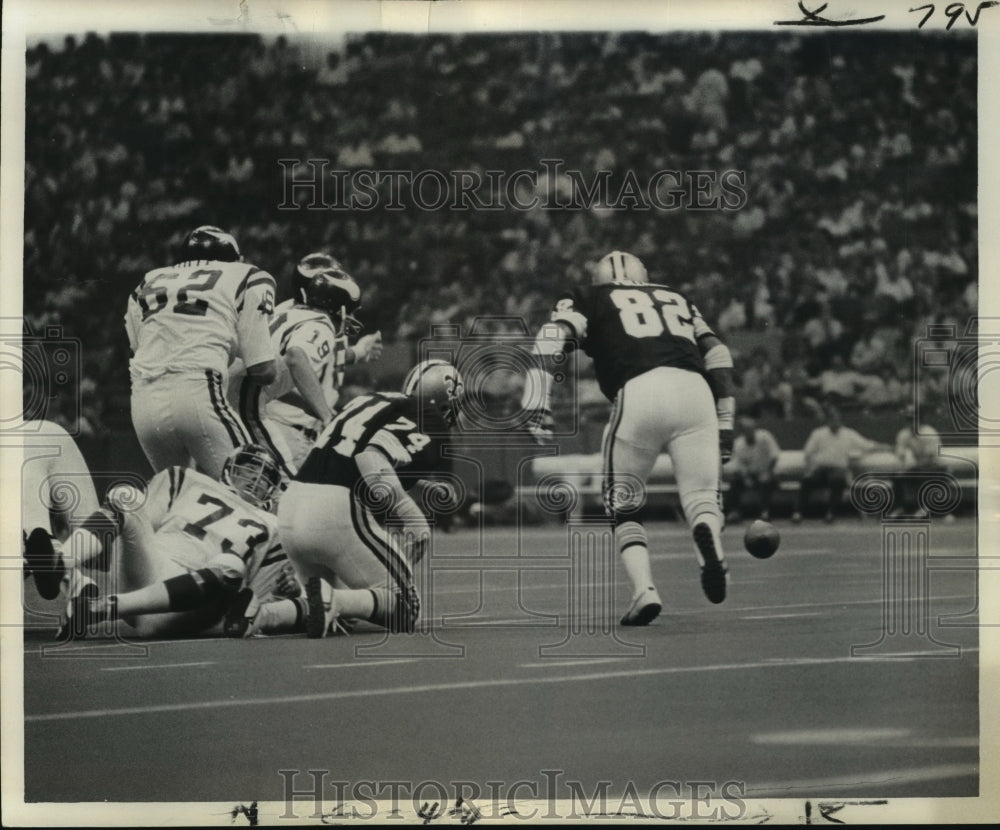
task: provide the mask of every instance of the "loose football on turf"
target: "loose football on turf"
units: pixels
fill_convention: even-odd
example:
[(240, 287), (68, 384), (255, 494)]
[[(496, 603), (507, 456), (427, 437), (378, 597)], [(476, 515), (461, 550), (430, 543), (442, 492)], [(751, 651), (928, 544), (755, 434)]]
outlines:
[(744, 539), (745, 548), (752, 556), (762, 559), (768, 558), (774, 554), (780, 545), (780, 536), (777, 530), (771, 523), (761, 520), (755, 520), (747, 528)]

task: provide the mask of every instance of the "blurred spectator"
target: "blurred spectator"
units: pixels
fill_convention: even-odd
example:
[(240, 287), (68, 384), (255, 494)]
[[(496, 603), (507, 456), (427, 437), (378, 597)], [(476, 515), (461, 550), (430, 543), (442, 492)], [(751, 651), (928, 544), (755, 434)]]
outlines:
[(792, 404), (792, 391), (791, 384), (777, 376), (773, 361), (765, 349), (757, 348), (751, 353), (748, 366), (740, 373), (741, 383), (740, 406), (754, 417), (770, 414), (779, 417), (789, 417)]
[[(363, 321), (383, 330), (387, 342), (425, 338), (432, 317), (462, 324), (483, 312), (546, 315), (538, 300), (584, 279), (584, 264), (609, 250), (632, 247), (664, 281), (689, 281), (708, 318), (723, 318), (731, 334), (766, 329), (782, 346), (768, 362), (787, 386), (771, 388), (788, 415), (811, 412), (810, 384), (838, 352), (867, 377), (879, 372), (877, 343), (886, 342), (885, 364), (909, 365), (911, 336), (900, 320), (929, 321), (943, 313), (965, 320), (977, 302), (977, 59), (974, 32), (926, 42), (919, 58), (897, 33), (867, 33), (863, 39), (789, 33), (588, 33), (424, 35), (352, 34), (324, 56), (289, 39), (252, 35), (116, 34), (28, 47), (25, 113), (24, 310), (28, 321), (54, 323), (104, 357), (84, 367), (103, 395), (83, 401), (96, 430), (117, 414), (99, 401), (127, 387), (127, 349), (107, 296), (120, 296), (157, 264), (182, 229), (207, 221), (233, 228), (250, 258), (277, 273), (320, 242), (353, 270), (366, 294)], [(422, 211), (403, 198), (403, 210), (381, 203), (364, 212), (342, 208), (353, 188), (330, 174), (338, 170), (539, 171), (537, 182), (522, 179), (514, 189), (525, 202), (542, 192), (575, 193), (563, 171), (552, 186), (539, 162), (561, 147), (588, 186), (599, 172), (611, 175), (603, 209)], [(606, 203), (619, 192), (623, 171), (659, 170), (746, 171), (747, 204), (735, 211), (616, 210)], [(312, 180), (310, 165), (277, 166), (276, 159), (330, 158), (320, 194), (289, 183)], [(483, 203), (506, 204), (508, 194), (484, 178)], [(872, 381), (856, 397), (871, 406), (881, 393)]]
[(820, 303), (818, 314), (806, 322), (802, 329), (802, 333), (810, 349), (813, 365), (817, 367), (824, 365), (840, 349), (840, 340), (844, 333), (844, 325), (832, 315), (829, 302)]
[(821, 489), (826, 491), (824, 521), (831, 522), (842, 504), (844, 492), (852, 476), (851, 472), (852, 464), (863, 454), (890, 447), (862, 437), (857, 431), (843, 426), (839, 408), (829, 405), (826, 410), (826, 423), (812, 431), (803, 450), (805, 468), (792, 521), (799, 522), (814, 490)]
[[(951, 498), (957, 485), (940, 457), (941, 439), (937, 430), (926, 424), (908, 424), (897, 433), (894, 451), (907, 475), (893, 479), (896, 506), (890, 515), (898, 516), (906, 512), (920, 518), (927, 518), (927, 512), (919, 503), (919, 492), (922, 487), (932, 482), (943, 488)], [(947, 514), (944, 519), (954, 518)]]
[(760, 506), (759, 517), (767, 522), (770, 518), (771, 499), (775, 484), (774, 471), (780, 456), (780, 447), (770, 431), (757, 427), (757, 422), (751, 416), (742, 416), (739, 420), (737, 434), (735, 438), (732, 458), (725, 471), (729, 486), (726, 501), (727, 521), (736, 523), (742, 520), (742, 501), (747, 488), (757, 492)]
[(864, 386), (864, 381), (861, 375), (846, 366), (842, 357), (838, 352), (831, 356), (829, 367), (821, 372), (818, 381), (818, 388), (823, 401), (839, 406), (851, 406), (857, 403), (857, 394)]

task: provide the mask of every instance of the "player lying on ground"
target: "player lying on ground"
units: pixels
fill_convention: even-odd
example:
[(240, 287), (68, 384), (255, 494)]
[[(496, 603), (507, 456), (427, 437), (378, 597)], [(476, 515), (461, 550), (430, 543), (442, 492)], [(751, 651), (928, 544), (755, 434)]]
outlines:
[[(38, 534), (27, 552), (28, 562), (49, 563), (43, 572), (50, 585), (61, 582), (65, 570), (69, 597), (59, 637), (84, 636), (89, 626), (111, 619), (121, 619), (134, 627), (138, 636), (188, 636), (218, 632), (227, 613), (242, 613), (247, 602), (237, 598), (242, 587), (251, 588), (260, 603), (286, 592), (301, 590), (289, 574), (289, 564), (276, 539), (276, 517), (266, 509), (280, 481), (280, 471), (265, 447), (249, 444), (234, 451), (224, 463), (220, 482), (189, 468), (170, 467), (152, 478), (145, 493), (127, 485), (112, 488), (104, 506), (86, 519), (64, 544)], [(111, 572), (115, 543), (121, 547), (111, 577), (115, 590), (102, 593), (92, 570)]]
[(200, 470), (217, 480), (226, 457), (236, 448), (252, 441), (247, 428), (227, 401), (228, 367), (235, 358), (241, 359), (249, 378), (259, 385), (274, 381), (276, 369), (268, 327), (273, 311), (275, 284), (270, 274), (244, 261), (236, 241), (230, 234), (213, 226), (201, 226), (187, 235), (174, 264), (148, 272), (129, 297), (125, 325), (132, 354), (129, 366), (132, 384), (131, 415), (138, 440), (155, 473), (171, 466), (186, 466), (192, 458)]
[[(412, 566), (422, 558), (431, 539), (427, 518), (407, 491), (447, 471), (448, 462), (441, 449), (457, 419), (457, 407), (464, 387), (456, 368), (441, 360), (428, 360), (412, 368), (404, 383), (403, 393), (377, 393), (354, 398), (325, 429), (279, 502), (278, 517), (283, 546), (306, 588), (306, 599), (265, 605), (248, 633), (270, 633), (300, 629), (303, 612), (308, 637), (325, 637), (338, 619), (359, 618), (381, 625), (393, 632), (413, 632), (420, 611), (419, 597), (412, 581)], [(387, 524), (397, 530), (391, 533), (378, 524), (372, 508), (387, 511)], [(396, 470), (406, 468), (405, 486)]]
[(89, 468), (72, 437), (61, 426), (49, 421), (32, 422), (33, 430), (26, 429), (18, 438), (24, 443), (24, 463), (22, 469), (22, 520), (24, 551), (26, 560), (25, 573), (33, 575), (40, 595), (45, 599), (55, 599), (59, 594), (64, 570), (54, 566), (51, 557), (28, 558), (28, 550), (45, 549), (53, 538), (61, 542), (70, 535), (73, 520), (88, 516), (98, 509), (98, 500)]
[(336, 262), (326, 254), (313, 254), (300, 263), (295, 273), (301, 276), (298, 300), (282, 303), (276, 309), (270, 328), (272, 344), (277, 355), (278, 375), (273, 382), (263, 387), (246, 376), (238, 364), (231, 368), (230, 398), (236, 402), (241, 416), (257, 442), (267, 446), (278, 460), (285, 475), (289, 478), (298, 468), (319, 431), (332, 417), (343, 381), (345, 366), (356, 361), (379, 359), (382, 349), (380, 333), (365, 335), (352, 347), (348, 340), (360, 332), (360, 323), (352, 316), (359, 306), (361, 291), (354, 279), (335, 264), (318, 270), (313, 266), (322, 261)]
[(659, 453), (665, 448), (672, 459), (681, 505), (693, 534), (704, 593), (712, 603), (724, 602), (728, 578), (721, 541), (722, 517), (718, 499), (721, 463), (732, 453), (734, 406), (731, 388), (732, 358), (725, 346), (686, 297), (667, 285), (650, 283), (644, 263), (631, 254), (614, 251), (597, 264), (592, 285), (575, 289), (558, 299), (549, 323), (538, 332), (534, 349), (544, 365), (529, 371), (522, 406), (534, 412), (533, 429), (541, 441), (551, 436), (549, 359), (578, 346), (593, 359), (600, 390), (614, 403), (602, 446), (604, 502), (622, 561), (633, 588), (633, 599), (621, 625), (646, 625), (659, 614), (663, 606), (651, 575), (646, 531), (636, 514), (645, 501), (645, 485)]

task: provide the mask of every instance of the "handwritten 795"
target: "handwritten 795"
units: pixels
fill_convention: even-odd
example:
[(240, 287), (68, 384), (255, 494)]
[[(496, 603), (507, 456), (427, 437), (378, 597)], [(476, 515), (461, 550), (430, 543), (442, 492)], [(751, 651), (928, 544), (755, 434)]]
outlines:
[[(829, 27), (860, 26), (876, 23), (885, 19), (885, 14), (870, 17), (858, 18), (832, 19), (823, 15), (829, 4), (825, 3), (810, 9), (804, 0), (799, 0), (797, 5), (803, 17), (796, 20), (774, 21), (774, 25), (789, 26)], [(1000, 5), (999, 0), (986, 0), (980, 3), (971, 11), (963, 2), (953, 2), (944, 7), (943, 14), (948, 20), (945, 29), (949, 30), (964, 16), (970, 27), (976, 27), (982, 11)], [(935, 14), (936, 6), (933, 2), (908, 9), (910, 13), (926, 12), (917, 24), (917, 28), (923, 28)]]

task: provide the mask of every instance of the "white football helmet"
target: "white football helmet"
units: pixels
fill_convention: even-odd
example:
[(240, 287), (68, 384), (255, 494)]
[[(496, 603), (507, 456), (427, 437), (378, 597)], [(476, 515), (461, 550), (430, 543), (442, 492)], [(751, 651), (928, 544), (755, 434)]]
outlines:
[(267, 447), (257, 444), (248, 444), (237, 448), (226, 458), (220, 477), (221, 482), (226, 485), (249, 503), (266, 510), (270, 502), (281, 482), (281, 471)]
[(618, 251), (612, 251), (598, 262), (594, 272), (593, 284), (598, 285), (612, 283), (627, 282), (644, 284), (649, 282), (647, 270), (639, 258), (630, 253)]

